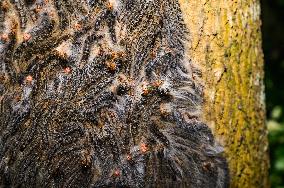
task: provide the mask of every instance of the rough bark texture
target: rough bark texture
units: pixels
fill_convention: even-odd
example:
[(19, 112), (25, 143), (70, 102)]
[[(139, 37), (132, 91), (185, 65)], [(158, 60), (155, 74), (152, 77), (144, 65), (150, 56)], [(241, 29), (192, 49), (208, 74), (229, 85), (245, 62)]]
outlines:
[[(262, 60), (259, 33), (259, 18), (257, 2), (194, 2), (171, 0), (91, 0), (87, 1), (27, 0), (5, 0), (1, 2), (0, 15), (1, 96), (0, 137), (0, 186), (5, 187), (195, 187), (228, 187), (230, 170), (232, 187), (265, 187), (267, 171), (266, 145), (263, 113)], [(222, 152), (222, 144), (226, 147), (226, 158)], [(215, 130), (216, 139), (210, 131)]]
[(231, 176), (231, 187), (269, 187), (268, 178), (268, 173), (269, 163), (267, 151), (268, 150), (267, 133), (265, 122), (263, 73), (263, 55), (261, 45), (261, 35), (260, 28), (261, 24), (260, 15), (260, 2), (257, 0), (234, 0), (230, 1), (220, 0), (215, 0), (211, 1), (205, 0), (198, 1), (180, 0), (180, 2), (186, 24), (190, 30), (190, 43), (188, 43), (188, 50), (194, 63), (199, 64), (203, 72), (203, 76), (205, 85), (205, 93), (204, 118), (213, 130), (219, 141), (224, 145), (227, 158), (229, 162), (229, 167)]

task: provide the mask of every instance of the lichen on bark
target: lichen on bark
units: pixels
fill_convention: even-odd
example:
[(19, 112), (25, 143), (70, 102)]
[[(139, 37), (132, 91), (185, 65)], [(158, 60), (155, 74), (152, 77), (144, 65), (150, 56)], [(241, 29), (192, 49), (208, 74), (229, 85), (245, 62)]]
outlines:
[(231, 187), (246, 187), (250, 188), (269, 187), (268, 176), (269, 163), (267, 149), (268, 149), (267, 132), (265, 125), (264, 87), (263, 82), (263, 55), (261, 47), (261, 37), (260, 2), (257, 0), (235, 0), (229, 1), (219, 0), (207, 1), (209, 0), (198, 1), (180, 0), (181, 8), (182, 9), (186, 25), (191, 29), (190, 41), (187, 46), (189, 54), (194, 62), (200, 66), (204, 76), (205, 90), (205, 103), (203, 113), (204, 119), (213, 130), (219, 142), (223, 143), (229, 164), (231, 180)]

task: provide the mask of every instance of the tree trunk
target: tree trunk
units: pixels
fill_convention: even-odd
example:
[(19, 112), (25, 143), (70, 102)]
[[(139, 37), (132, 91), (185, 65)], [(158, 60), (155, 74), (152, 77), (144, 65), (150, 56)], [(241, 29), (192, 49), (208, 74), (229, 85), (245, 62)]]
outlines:
[(191, 41), (188, 46), (188, 51), (194, 63), (199, 64), (203, 72), (203, 78), (205, 85), (205, 102), (203, 112), (203, 116), (207, 123), (213, 130), (218, 139), (225, 147), (226, 157), (229, 162), (229, 166), (231, 177), (231, 187), (269, 187), (268, 180), (268, 173), (269, 163), (267, 149), (268, 151), (267, 131), (265, 125), (265, 113), (263, 75), (263, 55), (261, 45), (261, 35), (260, 28), (261, 24), (260, 15), (260, 3), (258, 0), (208, 1), (196, 1), (180, 0), (181, 5), (185, 21), (187, 26), (190, 30), (190, 37)]
[(2, 0), (0, 10), (0, 69), (0, 187), (194, 187), (242, 187), (268, 187), (268, 165), (266, 131), (264, 124), (263, 65), (260, 34), (259, 1), (237, 1), (223, 2), (219, 1), (155, 0), (91, 0), (87, 1), (27, 0)]

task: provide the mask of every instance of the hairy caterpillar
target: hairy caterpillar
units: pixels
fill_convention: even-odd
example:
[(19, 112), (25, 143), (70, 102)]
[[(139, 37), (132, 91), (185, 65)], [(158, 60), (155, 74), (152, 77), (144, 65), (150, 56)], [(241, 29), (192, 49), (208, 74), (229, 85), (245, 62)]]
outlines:
[[(198, 187), (228, 187), (228, 171), (226, 161), (221, 154), (222, 150), (215, 142), (210, 129), (200, 119), (200, 110), (203, 100), (203, 95), (200, 72), (185, 56), (184, 42), (188, 33), (183, 21), (182, 14), (177, 0), (133, 0), (61, 1), (51, 0), (19, 1), (5, 0), (6, 6), (1, 8), (1, 34), (6, 32), (8, 37), (1, 38), (0, 49), (1, 72), (0, 159), (0, 187)], [(31, 16), (32, 7), (40, 6), (40, 11), (36, 18)], [(19, 15), (15, 19), (10, 15)]]

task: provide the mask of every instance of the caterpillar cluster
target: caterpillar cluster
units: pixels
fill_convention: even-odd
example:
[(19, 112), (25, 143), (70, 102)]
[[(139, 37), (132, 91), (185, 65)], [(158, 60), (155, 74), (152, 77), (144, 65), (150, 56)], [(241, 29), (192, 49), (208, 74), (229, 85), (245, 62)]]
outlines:
[(201, 73), (185, 55), (185, 43), (188, 32), (183, 20), (178, 0), (62, 0), (2, 0), (0, 6), (0, 116), (0, 187), (157, 187), (198, 187), (219, 188), (228, 187), (228, 172), (226, 160), (222, 155), (222, 149), (215, 141), (210, 129), (200, 119), (200, 110), (203, 100), (203, 93), (201, 81)]

